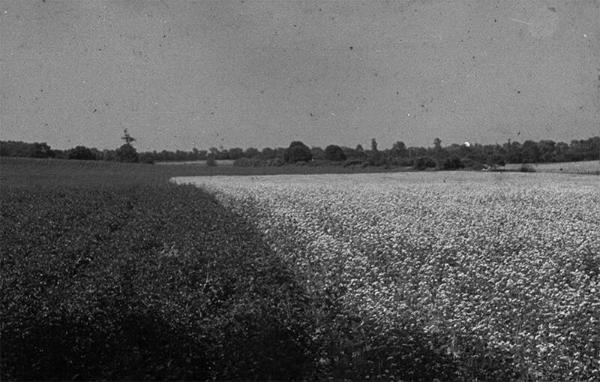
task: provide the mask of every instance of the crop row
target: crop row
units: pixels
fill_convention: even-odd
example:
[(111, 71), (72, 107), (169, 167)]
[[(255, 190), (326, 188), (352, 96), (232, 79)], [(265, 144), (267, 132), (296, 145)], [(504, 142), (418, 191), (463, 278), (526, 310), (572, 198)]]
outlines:
[(264, 243), (253, 227), (224, 208), (209, 195), (194, 187), (157, 186), (67, 187), (49, 185), (45, 187), (7, 188), (2, 190), (0, 216), (0, 298), (1, 380), (118, 380), (125, 379), (140, 380), (287, 379), (303, 374), (311, 362), (304, 293), (294, 281), (294, 276)]

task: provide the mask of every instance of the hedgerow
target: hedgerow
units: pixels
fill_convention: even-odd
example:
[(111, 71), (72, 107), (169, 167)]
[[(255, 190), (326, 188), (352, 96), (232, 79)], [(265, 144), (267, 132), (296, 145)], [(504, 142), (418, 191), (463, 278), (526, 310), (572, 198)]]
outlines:
[(306, 298), (291, 272), (264, 243), (254, 227), (224, 208), (208, 194), (191, 187), (135, 185), (103, 188), (54, 186), (4, 189), (1, 197), (0, 248), (1, 272), (0, 276), (1, 376), (4, 380), (127, 379), (141, 380), (192, 379), (291, 379), (305, 374), (307, 364), (311, 361)]

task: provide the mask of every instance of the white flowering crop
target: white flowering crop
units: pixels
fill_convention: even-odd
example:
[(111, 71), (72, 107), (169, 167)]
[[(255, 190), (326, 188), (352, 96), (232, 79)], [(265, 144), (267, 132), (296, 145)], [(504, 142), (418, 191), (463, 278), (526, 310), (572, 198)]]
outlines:
[(416, 173), (240, 177), (175, 178), (177, 183), (196, 183), (215, 193), (221, 202), (256, 224), (269, 244), (296, 272), (307, 291), (316, 294), (335, 289), (337, 301), (364, 321), (375, 323), (383, 334), (408, 323), (446, 339), (445, 351), (467, 365), (472, 357), (504, 352), (511, 355), (517, 367), (532, 378), (542, 380), (600, 380), (600, 178), (594, 177), (543, 174), (455, 173)]

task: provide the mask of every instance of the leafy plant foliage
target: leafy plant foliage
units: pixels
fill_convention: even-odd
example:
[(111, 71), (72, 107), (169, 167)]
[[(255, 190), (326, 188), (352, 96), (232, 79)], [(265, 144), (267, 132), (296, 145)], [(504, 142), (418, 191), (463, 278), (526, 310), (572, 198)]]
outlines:
[(2, 190), (0, 234), (0, 250), (2, 290), (0, 294), (1, 352), (0, 367), (3, 379), (37, 380), (58, 379), (132, 379), (136, 380), (191, 379), (289, 379), (302, 373), (310, 359), (305, 296), (295, 282), (294, 276), (262, 241), (253, 227), (225, 209), (206, 193), (191, 187), (137, 185), (102, 189), (83, 187), (8, 188)]

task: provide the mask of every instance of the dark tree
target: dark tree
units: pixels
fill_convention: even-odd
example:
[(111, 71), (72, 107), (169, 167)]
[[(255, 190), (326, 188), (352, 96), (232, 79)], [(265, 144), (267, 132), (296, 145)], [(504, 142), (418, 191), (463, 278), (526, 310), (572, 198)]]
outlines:
[(54, 151), (45, 143), (27, 143), (19, 141), (0, 141), (0, 156), (23, 157), (46, 158), (55, 156), (55, 149)]
[(84, 146), (76, 146), (76, 147), (68, 151), (68, 159), (83, 160), (94, 160), (97, 158), (96, 157), (92, 151), (92, 150)]
[(325, 152), (325, 157), (327, 160), (334, 161), (342, 161), (346, 160), (346, 156), (344, 152), (340, 146), (334, 145), (330, 145), (326, 147)]
[(303, 143), (299, 141), (294, 141), (290, 144), (289, 148), (285, 150), (284, 155), (284, 161), (288, 163), (295, 163), (301, 161), (310, 161), (312, 158), (312, 154), (310, 148)]
[(528, 140), (523, 143), (522, 150), (523, 162), (530, 163), (536, 163), (540, 161), (540, 152), (537, 144), (534, 141)]
[(376, 152), (378, 151), (378, 146), (375, 138), (372, 138), (371, 143), (371, 151)]
[(260, 156), (260, 153), (258, 149), (251, 147), (249, 148), (247, 148), (244, 152), (244, 157), (249, 158), (256, 158)]
[(443, 169), (446, 170), (457, 170), (465, 167), (461, 160), (457, 157), (452, 157), (446, 159), (443, 164)]
[(116, 157), (118, 161), (123, 162), (138, 162), (139, 158), (136, 149), (131, 144), (136, 140), (128, 134), (127, 128), (124, 131), (124, 136), (120, 138), (126, 142), (121, 147), (116, 150)]
[(311, 150), (312, 158), (317, 160), (321, 160), (326, 159), (326, 155), (324, 150), (322, 148), (318, 147), (312, 147)]
[(261, 158), (266, 160), (270, 159), (274, 159), (277, 155), (277, 151), (271, 148), (267, 147), (261, 151)]
[(393, 158), (404, 158), (408, 156), (408, 151), (404, 142), (400, 141), (399, 141), (395, 143), (394, 144), (390, 153)]
[(241, 158), (244, 154), (244, 150), (241, 148), (232, 148), (228, 150), (228, 155), (229, 159), (234, 160)]
[(415, 160), (414, 168), (418, 170), (424, 170), (430, 168), (434, 168), (436, 167), (436, 163), (432, 158), (426, 157), (420, 157)]
[(139, 160), (137, 152), (134, 147), (128, 144), (125, 144), (116, 150), (116, 157), (118, 161), (123, 162), (138, 162)]
[(207, 151), (205, 150), (198, 150), (197, 148), (193, 148), (192, 155), (192, 160), (205, 160), (207, 155)]
[(367, 159), (367, 155), (360, 145), (358, 145), (356, 149), (354, 149), (347, 147), (342, 147), (342, 149), (345, 155), (348, 160), (362, 161), (366, 159)]

